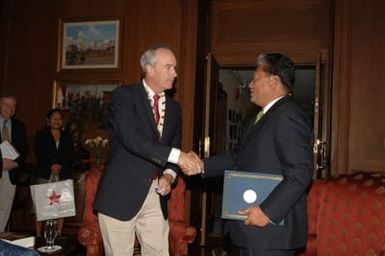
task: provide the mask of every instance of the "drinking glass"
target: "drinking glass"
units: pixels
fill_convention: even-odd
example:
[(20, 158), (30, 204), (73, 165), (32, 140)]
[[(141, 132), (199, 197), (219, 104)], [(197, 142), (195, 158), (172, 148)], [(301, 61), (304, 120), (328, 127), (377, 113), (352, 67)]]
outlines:
[(57, 234), (56, 225), (56, 220), (47, 220), (45, 224), (44, 236), (46, 240), (47, 250), (50, 250), (54, 248), (54, 242), (56, 238)]

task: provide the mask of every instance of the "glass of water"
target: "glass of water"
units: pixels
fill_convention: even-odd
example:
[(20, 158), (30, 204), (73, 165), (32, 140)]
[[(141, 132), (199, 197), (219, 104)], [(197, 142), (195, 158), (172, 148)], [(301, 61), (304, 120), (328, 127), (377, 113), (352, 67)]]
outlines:
[(54, 248), (54, 242), (56, 238), (57, 234), (56, 225), (56, 220), (47, 220), (45, 224), (44, 236), (46, 241), (46, 245), (47, 245), (46, 249), (49, 250)]

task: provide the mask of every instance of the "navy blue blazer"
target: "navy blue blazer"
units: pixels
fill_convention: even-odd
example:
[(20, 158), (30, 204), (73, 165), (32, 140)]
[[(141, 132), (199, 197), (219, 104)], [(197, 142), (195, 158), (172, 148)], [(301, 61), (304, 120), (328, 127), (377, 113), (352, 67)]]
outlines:
[[(172, 147), (180, 148), (181, 130), (181, 111), (178, 103), (166, 95), (166, 102), (165, 117), (162, 137), (159, 142), (159, 133), (156, 127), (151, 106), (142, 83), (118, 87), (113, 93), (109, 112), (110, 128), (110, 145), (108, 158), (98, 188), (94, 204), (94, 210), (114, 218), (125, 221), (134, 217), (140, 209), (145, 199), (152, 181), (153, 173), (160, 170), (161, 174), (165, 168), (171, 168), (178, 174), (178, 166), (167, 162), (168, 157)], [(164, 218), (167, 218), (167, 206), (166, 197), (160, 196), (161, 206)]]
[(19, 153), (19, 157), (15, 160), (18, 164), (18, 168), (13, 169), (9, 171), (9, 175), (11, 183), (15, 185), (18, 183), (18, 179), (20, 171), (25, 167), (25, 161), (27, 156), (28, 150), (26, 135), (26, 129), (24, 124), (18, 120), (12, 117), (11, 122), (12, 126), (11, 131), (11, 143), (13, 146), (18, 152)]
[(238, 246), (246, 248), (263, 249), (291, 249), (305, 247), (307, 238), (307, 224), (306, 191), (312, 179), (313, 161), (312, 147), (313, 143), (313, 135), (305, 115), (292, 101), (289, 97), (284, 97), (275, 103), (264, 115), (257, 124), (251, 126), (235, 150), (213, 157), (204, 160), (205, 172), (204, 177), (218, 176), (223, 174), (224, 169), (232, 169), (242, 171), (258, 172), (283, 175), (284, 179), (273, 191), (260, 206), (263, 211), (273, 222), (278, 223), (284, 219), (284, 226), (268, 224), (265, 228), (244, 226), (243, 221), (229, 221), (229, 230), (232, 241)]

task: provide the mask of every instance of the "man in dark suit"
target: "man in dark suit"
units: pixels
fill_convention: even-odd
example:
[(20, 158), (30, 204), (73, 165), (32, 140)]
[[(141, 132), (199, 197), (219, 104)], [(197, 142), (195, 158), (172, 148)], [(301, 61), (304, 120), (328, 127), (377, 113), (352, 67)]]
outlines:
[(142, 255), (169, 255), (168, 248), (168, 237), (167, 206), (166, 195), (170, 193), (172, 183), (178, 172), (178, 165), (188, 169), (198, 171), (199, 167), (199, 158), (195, 155), (185, 153), (180, 151), (181, 127), (181, 112), (179, 104), (163, 92), (172, 88), (176, 75), (176, 57), (167, 46), (159, 45), (150, 48), (143, 54), (140, 61), (143, 75), (143, 79), (141, 83), (120, 87), (113, 92), (110, 108), (110, 146), (108, 159), (98, 187), (94, 207), (98, 215), (106, 255), (133, 255), (135, 234), (141, 244)]
[[(283, 180), (262, 203), (239, 211), (248, 218), (244, 221), (230, 221), (228, 226), (231, 239), (237, 247), (237, 255), (260, 256), (293, 255), (295, 249), (306, 246), (307, 233), (306, 190), (311, 182), (313, 164), (312, 147), (313, 137), (311, 129), (304, 113), (294, 104), (288, 94), (294, 85), (295, 69), (292, 61), (282, 54), (274, 53), (270, 54), (261, 54), (257, 60), (257, 67), (253, 80), (249, 85), (251, 102), (261, 107), (263, 112), (259, 113), (257, 120), (248, 130), (234, 151), (212, 157), (204, 160), (204, 172), (203, 177), (208, 177), (221, 175), (225, 169), (283, 175)], [(280, 222), (284, 219), (284, 225), (275, 224)], [(190, 172), (186, 171), (187, 174), (195, 174)]]
[(10, 159), (3, 159), (4, 166), (2, 175), (0, 179), (0, 232), (3, 232), (8, 221), (11, 210), (16, 188), (16, 184), (18, 180), (20, 170), (24, 167), (25, 160), (27, 153), (26, 131), (23, 123), (13, 117), (16, 110), (16, 100), (13, 96), (4, 94), (0, 98), (0, 124), (2, 140), (3, 141), (7, 140), (19, 153), (19, 157), (13, 161)]

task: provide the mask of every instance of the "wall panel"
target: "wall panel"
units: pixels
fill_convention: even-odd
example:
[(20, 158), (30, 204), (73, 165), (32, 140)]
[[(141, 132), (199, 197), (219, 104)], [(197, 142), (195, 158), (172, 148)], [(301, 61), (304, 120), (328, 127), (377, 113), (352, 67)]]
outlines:
[(329, 0), (299, 0), (291, 1), (269, 0), (261, 0), (259, 1), (213, 1), (212, 7), (211, 32), (211, 50), (221, 64), (253, 64), (255, 61), (255, 56), (262, 52), (269, 51), (281, 51), (288, 54), (297, 61), (306, 62), (314, 62), (318, 52), (322, 49), (328, 49), (330, 42), (331, 9)]
[[(2, 13), (8, 11), (9, 17), (1, 20), (1, 32), (5, 32), (9, 25), (7, 49), (2, 54), (6, 60), (0, 64), (2, 82), (0, 91), (14, 93), (20, 101), (17, 115), (28, 126), (28, 139), (31, 146), (34, 134), (45, 123), (45, 114), (51, 106), (53, 84), (54, 80), (62, 80), (78, 82), (107, 81), (115, 80), (120, 81), (124, 84), (140, 80), (140, 73), (139, 58), (143, 51), (153, 43), (165, 43), (171, 46), (177, 56), (179, 77), (178, 75), (176, 99), (181, 102), (184, 119), (183, 148), (190, 150), (192, 143), (193, 100), (195, 81), (195, 64), (195, 50), (197, 2), (182, 0), (167, 0), (163, 1), (145, 0), (137, 1), (115, 0), (108, 1), (98, 0), (58, 0), (54, 1), (46, 0), (7, 0), (1, 6)], [(121, 66), (119, 70), (86, 70), (67, 72), (57, 71), (58, 53), (58, 19), (96, 18), (100, 17), (120, 17), (124, 19), (124, 28), (122, 42)], [(31, 153), (30, 161), (34, 160)]]
[(336, 29), (334, 73), (333, 132), (333, 164), (336, 174), (355, 171), (385, 171), (385, 103), (383, 99), (385, 94), (385, 75), (383, 71), (385, 66), (385, 17), (383, 13), (385, 6), (383, 1), (373, 1), (357, 0), (353, 1), (339, 0), (336, 3)]

